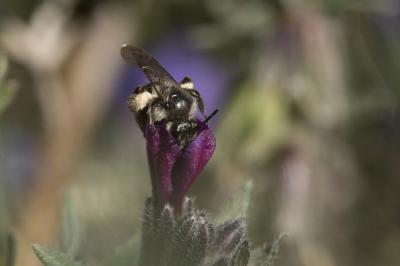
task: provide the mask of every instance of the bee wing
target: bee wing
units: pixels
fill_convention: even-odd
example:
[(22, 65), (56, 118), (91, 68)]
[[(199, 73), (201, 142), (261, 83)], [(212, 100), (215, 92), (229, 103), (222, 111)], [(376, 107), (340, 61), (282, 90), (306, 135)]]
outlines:
[(130, 45), (124, 44), (121, 49), (121, 55), (124, 60), (129, 64), (135, 64), (139, 66), (145, 74), (149, 80), (153, 83), (158, 83), (170, 87), (168, 86), (180, 87), (178, 83), (161, 65), (158, 61), (141, 48), (134, 47)]

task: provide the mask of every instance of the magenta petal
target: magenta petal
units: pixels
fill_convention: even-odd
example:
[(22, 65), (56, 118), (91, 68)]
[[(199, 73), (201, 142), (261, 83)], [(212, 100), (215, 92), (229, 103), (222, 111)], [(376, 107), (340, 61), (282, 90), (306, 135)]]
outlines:
[(147, 154), (153, 190), (153, 197), (157, 205), (161, 207), (165, 205), (170, 197), (172, 190), (171, 175), (173, 167), (178, 157), (180, 156), (181, 152), (175, 140), (167, 130), (164, 125), (145, 125), (145, 135), (147, 142)]
[(173, 192), (170, 201), (175, 208), (179, 210), (181, 207), (184, 197), (192, 184), (210, 159), (216, 147), (216, 142), (212, 131), (204, 124), (200, 125), (198, 136), (189, 144), (183, 149), (181, 155), (176, 162), (172, 174), (172, 182)]

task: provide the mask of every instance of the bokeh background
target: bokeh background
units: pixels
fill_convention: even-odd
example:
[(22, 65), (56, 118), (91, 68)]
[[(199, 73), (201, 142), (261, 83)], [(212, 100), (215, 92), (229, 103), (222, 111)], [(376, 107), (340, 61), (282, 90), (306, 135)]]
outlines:
[[(188, 74), (203, 96), (208, 113), (219, 107), (220, 112), (211, 122), (217, 137), (217, 152), (190, 192), (200, 207), (214, 213), (250, 179), (254, 185), (249, 214), (249, 233), (254, 246), (285, 232), (289, 234), (282, 243), (278, 266), (400, 265), (400, 0), (247, 0), (186, 0), (139, 0), (135, 1), (77, 0), (1, 0), (0, 9), (0, 188), (0, 265), (6, 265), (5, 256), (10, 232), (17, 238), (17, 266), (39, 265), (31, 250), (31, 243), (48, 244), (61, 250), (68, 245), (68, 251), (89, 265), (98, 265), (114, 248), (135, 236), (139, 230), (143, 203), (150, 191), (144, 139), (125, 103), (132, 89), (148, 81), (137, 68), (126, 66), (118, 54), (121, 44), (128, 43), (148, 49), (178, 81)], [(62, 237), (67, 211), (72, 208), (77, 215), (67, 223), (78, 233)]]

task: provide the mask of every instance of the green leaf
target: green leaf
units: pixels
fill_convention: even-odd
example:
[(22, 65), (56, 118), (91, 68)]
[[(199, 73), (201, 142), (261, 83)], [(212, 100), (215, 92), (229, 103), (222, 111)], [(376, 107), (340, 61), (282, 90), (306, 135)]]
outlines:
[(82, 264), (74, 261), (74, 260), (65, 254), (38, 244), (33, 244), (32, 247), (34, 252), (43, 264), (45, 266), (82, 266)]
[(253, 181), (247, 181), (244, 186), (239, 192), (235, 193), (233, 197), (225, 204), (222, 210), (220, 210), (214, 220), (216, 224), (222, 223), (228, 220), (233, 219), (240, 217), (246, 217), (248, 212), (253, 186)]
[(135, 236), (122, 245), (116, 249), (113, 255), (106, 259), (102, 265), (105, 266), (136, 266), (138, 263), (139, 254), (140, 246), (140, 238), (139, 236)]

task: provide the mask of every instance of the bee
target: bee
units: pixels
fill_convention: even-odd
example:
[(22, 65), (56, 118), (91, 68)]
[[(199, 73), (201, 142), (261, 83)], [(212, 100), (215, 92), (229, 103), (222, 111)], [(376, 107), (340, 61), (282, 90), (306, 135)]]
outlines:
[(196, 137), (199, 126), (199, 124), (196, 120), (196, 114), (198, 110), (205, 119), (202, 123), (206, 123), (210, 118), (216, 114), (216, 109), (208, 118), (205, 114), (205, 109), (204, 104), (199, 92), (195, 89), (193, 81), (187, 76), (179, 83), (164, 69), (158, 61), (142, 49), (124, 44), (121, 49), (121, 57), (129, 64), (134, 64), (140, 67), (151, 83), (137, 87), (132, 93), (129, 98), (128, 103), (129, 108), (135, 115), (136, 120), (143, 133), (146, 122), (151, 125), (161, 122), (165, 123), (167, 129), (176, 140), (181, 149), (189, 143)]

